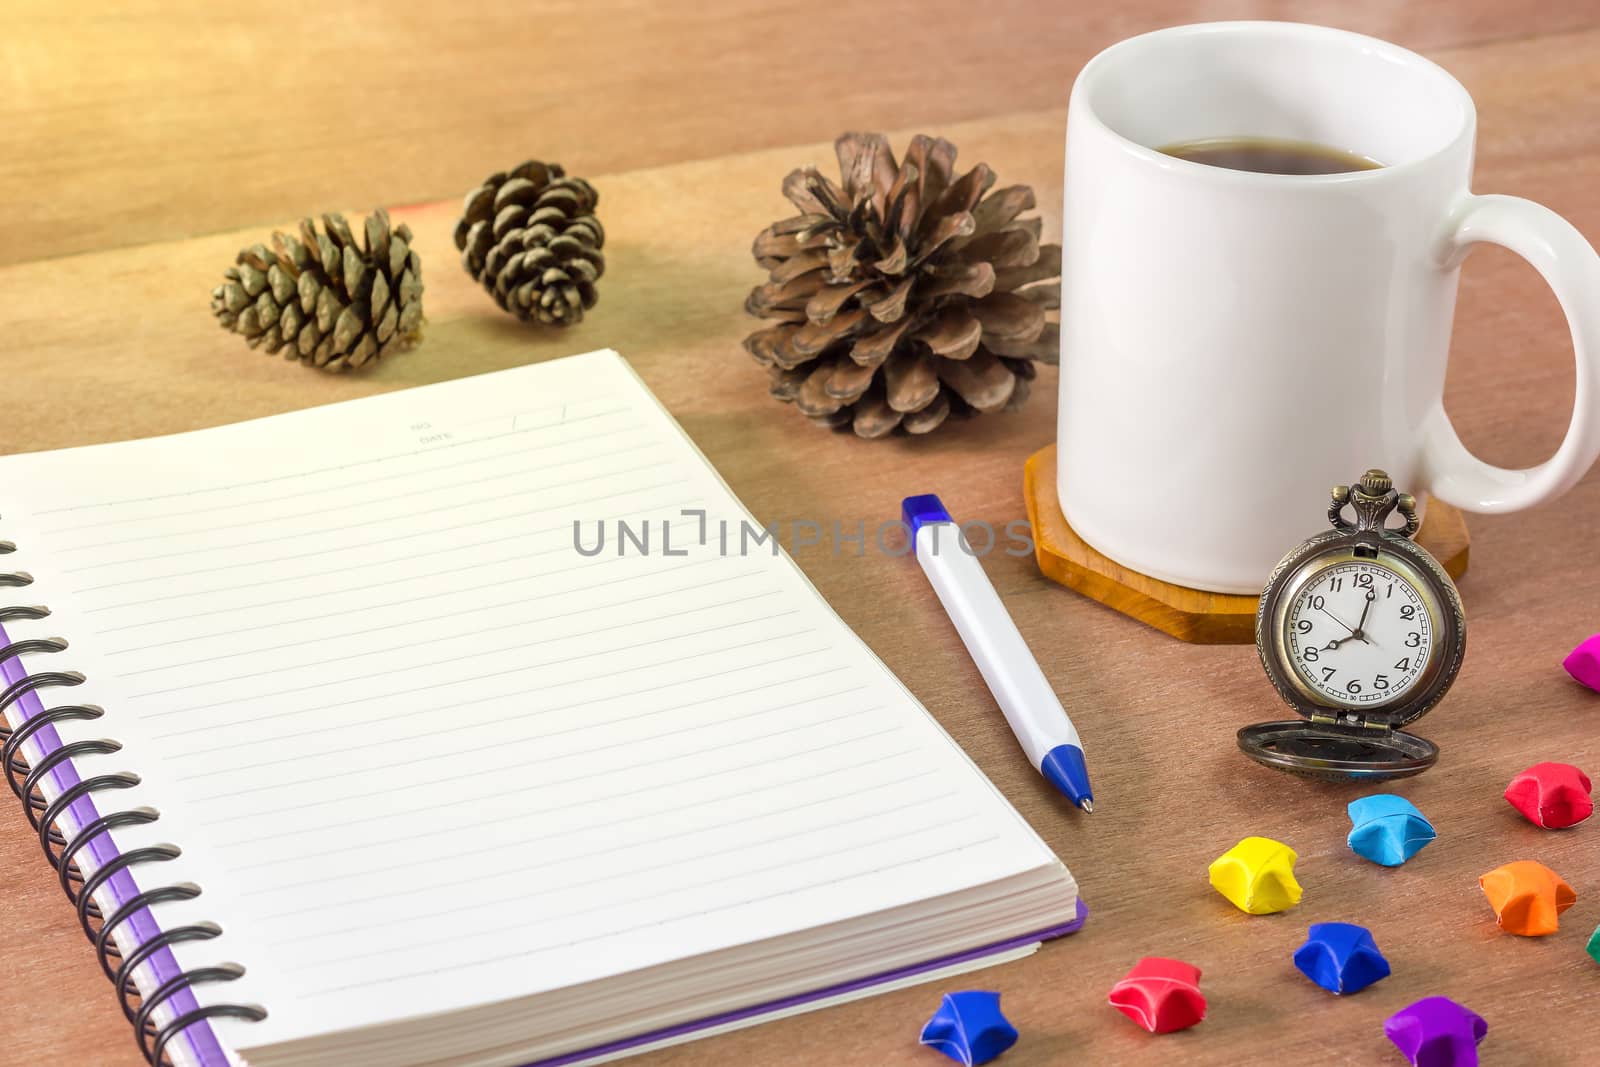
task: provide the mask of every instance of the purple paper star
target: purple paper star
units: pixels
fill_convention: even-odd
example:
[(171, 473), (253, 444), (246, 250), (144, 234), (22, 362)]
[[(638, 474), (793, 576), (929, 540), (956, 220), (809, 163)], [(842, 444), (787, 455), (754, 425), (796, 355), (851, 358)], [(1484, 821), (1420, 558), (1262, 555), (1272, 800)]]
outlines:
[(1385, 1036), (1417, 1067), (1478, 1067), (1477, 1045), (1486, 1037), (1488, 1025), (1482, 1017), (1447, 997), (1435, 996), (1422, 999), (1400, 1010), (1386, 1020), (1384, 1026)]

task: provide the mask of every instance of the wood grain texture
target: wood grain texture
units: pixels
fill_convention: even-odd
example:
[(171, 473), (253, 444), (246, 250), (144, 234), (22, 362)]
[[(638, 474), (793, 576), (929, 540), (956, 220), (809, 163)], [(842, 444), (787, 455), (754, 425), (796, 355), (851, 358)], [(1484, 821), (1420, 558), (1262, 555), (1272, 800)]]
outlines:
[[(1404, 868), (1380, 871), (1347, 852), (1344, 807), (1361, 789), (1295, 780), (1248, 763), (1234, 747), (1238, 727), (1282, 715), (1251, 648), (1183, 645), (1040, 577), (1033, 559), (994, 555), (988, 570), (1087, 738), (1099, 806), (1088, 819), (1070, 812), (1025, 763), (919, 570), (906, 560), (817, 546), (797, 558), (822, 593), (901, 677), (1075, 871), (1093, 913), (1084, 932), (968, 982), (1000, 989), (1024, 1039), (1003, 1061), (1009, 1067), (1085, 1064), (1396, 1063), (1380, 1020), (1422, 994), (1452, 994), (1490, 1019), (1486, 1064), (1581, 1064), (1600, 1044), (1600, 973), (1581, 948), (1600, 916), (1600, 824), (1549, 834), (1527, 825), (1499, 797), (1512, 774), (1543, 758), (1600, 768), (1600, 698), (1567, 679), (1558, 659), (1600, 625), (1600, 570), (1591, 561), (1600, 512), (1600, 472), (1557, 503), (1525, 514), (1473, 518), (1472, 570), (1461, 586), (1474, 641), (1455, 690), (1417, 729), (1443, 749), (1438, 767), (1401, 787), (1439, 827), (1440, 839)], [(910, 489), (938, 490), (961, 516), (1000, 524), (1023, 517), (1022, 462), (1054, 438), (1054, 370), (1046, 370), (1027, 408), (942, 429), (927, 439), (868, 442), (822, 432), (766, 396), (764, 373), (741, 352), (743, 296), (761, 275), (746, 251), (755, 233), (785, 210), (777, 186), (792, 166), (829, 157), (822, 142), (596, 177), (609, 238), (599, 307), (571, 334), (534, 333), (496, 310), (458, 268), (450, 240), (455, 201), (402, 210), (424, 259), (428, 321), (423, 345), (362, 377), (331, 378), (248, 350), (210, 321), (206, 296), (222, 266), (263, 228), (0, 268), (0, 370), (10, 414), (0, 425), (0, 452), (48, 448), (196, 428), (609, 346), (621, 349), (760, 520), (879, 525)], [(1600, 240), (1600, 34), (1590, 31), (1433, 53), (1476, 94), (1483, 114), (1478, 189), (1536, 197)], [(1466, 441), (1493, 463), (1527, 466), (1552, 452), (1574, 401), (1570, 346), (1558, 307), (1534, 272), (1507, 253), (1476, 251), (1466, 265), (1446, 401)], [(133, 1067), (141, 1061), (20, 813), (0, 812), (0, 1065)], [(913, 1043), (940, 990), (927, 986), (642, 1057), (639, 1067), (879, 1067), (940, 1062)], [(1052, 109), (935, 126), (1006, 180), (1035, 184), (1049, 229), (1059, 224), (1062, 112)], [(1104, 1005), (1105, 991), (1143, 954), (1176, 955), (1203, 967), (1211, 1017), (1193, 1031), (1153, 1040)], [(1206, 864), (1246, 834), (1271, 835), (1298, 848), (1305, 902), (1282, 916), (1244, 917), (1206, 886)], [(1531, 942), (1498, 934), (1475, 877), (1500, 863), (1523, 857), (1546, 862), (1579, 891), (1556, 937)], [(1369, 925), (1394, 966), (1394, 977), (1343, 1001), (1299, 978), (1288, 960), (1310, 921), (1351, 920)], [(1526, 17), (1471, 3), (1403, 15), (1417, 32)], [(1147, 27), (1130, 20), (1155, 8), (1132, 2), (1075, 24), (1086, 40)], [(195, 186), (234, 173), (236, 143), (185, 160)], [(871, 114), (933, 126), (923, 98), (881, 96)], [(837, 106), (812, 103), (816, 137), (856, 121), (842, 88)], [(290, 220), (299, 209), (280, 187), (248, 208)], [(328, 185), (327, 197), (363, 209), (379, 191)], [(0, 153), (8, 204), (29, 165)], [(77, 199), (120, 212), (109, 177)], [(307, 144), (337, 145), (335, 127), (316, 124)], [(33, 173), (34, 192), (63, 179), (63, 170)], [(239, 86), (271, 58), (233, 69)], [(130, 239), (123, 220), (94, 240)], [(454, 141), (417, 153), (450, 156)], [(361, 169), (341, 153), (341, 174)]]
[(1480, 0), (1416, 5), (1370, 0), (1144, 0), (1075, 5), (1036, 0), (888, 0), (807, 8), (769, 0), (663, 3), (658, 0), (458, 0), (452, 3), (316, 2), (232, 3), (9, 0), (0, 15), (0, 264), (201, 234), (349, 205), (405, 204), (462, 195), (486, 175), (531, 156), (559, 160), (587, 175), (830, 138), (844, 128), (889, 128), (1064, 105), (1072, 77), (1086, 59), (1116, 39), (1164, 25), (1213, 19), (1266, 17), (1328, 23), (1427, 48), (1578, 28), (1600, 21), (1592, 0), (1523, 6)]

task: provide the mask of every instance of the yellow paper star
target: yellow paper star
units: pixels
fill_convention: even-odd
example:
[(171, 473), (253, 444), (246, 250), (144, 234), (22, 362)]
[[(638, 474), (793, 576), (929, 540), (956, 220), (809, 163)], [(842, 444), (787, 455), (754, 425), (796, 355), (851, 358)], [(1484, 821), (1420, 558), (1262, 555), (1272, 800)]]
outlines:
[(1271, 839), (1251, 836), (1244, 839), (1213, 862), (1209, 868), (1210, 884), (1239, 909), (1249, 914), (1269, 914), (1287, 909), (1301, 901), (1302, 889), (1294, 877), (1293, 867), (1298, 855), (1292, 848)]

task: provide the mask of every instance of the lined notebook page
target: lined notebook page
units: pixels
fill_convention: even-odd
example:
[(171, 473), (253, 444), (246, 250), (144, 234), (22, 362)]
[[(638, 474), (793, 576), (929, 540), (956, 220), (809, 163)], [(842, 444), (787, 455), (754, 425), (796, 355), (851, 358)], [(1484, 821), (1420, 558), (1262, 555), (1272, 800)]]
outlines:
[[(266, 1023), (223, 1027), (232, 1042), (253, 1045), (532, 993), (868, 913), (1055, 863), (1048, 850), (783, 556), (737, 550), (742, 508), (618, 355), (602, 352), (194, 434), (0, 460), (10, 502), (4, 529), (55, 615), (12, 636), (62, 634), (89, 682), (73, 694), (106, 706), (107, 717), (72, 736), (117, 736), (127, 748), (103, 760), (144, 777), (118, 801), (159, 806), (161, 822), (117, 834), (120, 848), (173, 840), (185, 850), (171, 870), (204, 886), (200, 900), (157, 908), (163, 925), (204, 917), (225, 927), (217, 941), (177, 947), (185, 967), (230, 958), (250, 968), (245, 980), (201, 997), (257, 1000), (271, 1011)], [(649, 554), (616, 544), (616, 519), (652, 527)], [(736, 533), (724, 554), (717, 531), (723, 519)]]

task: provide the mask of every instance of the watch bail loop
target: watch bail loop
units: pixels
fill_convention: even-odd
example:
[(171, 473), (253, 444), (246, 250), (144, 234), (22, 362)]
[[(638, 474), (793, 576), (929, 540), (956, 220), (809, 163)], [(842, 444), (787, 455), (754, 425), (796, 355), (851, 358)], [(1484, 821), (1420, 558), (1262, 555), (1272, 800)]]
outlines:
[[(1331, 525), (1342, 531), (1353, 530), (1396, 533), (1410, 540), (1420, 527), (1415, 498), (1410, 494), (1397, 492), (1389, 475), (1381, 469), (1371, 468), (1352, 486), (1343, 485), (1334, 487), (1328, 515)], [(1389, 529), (1386, 525), (1387, 516), (1397, 509), (1405, 520), (1403, 528)], [(1355, 522), (1348, 521), (1342, 513), (1347, 506), (1355, 512)]]

